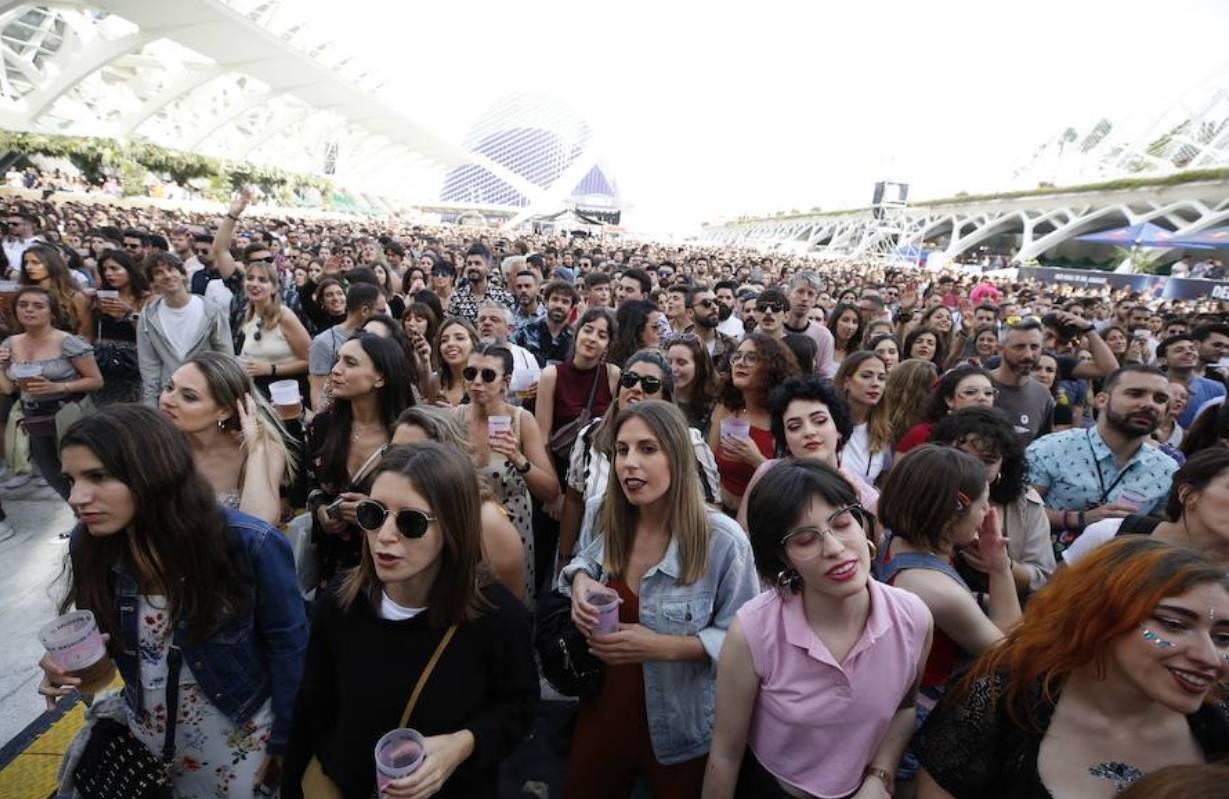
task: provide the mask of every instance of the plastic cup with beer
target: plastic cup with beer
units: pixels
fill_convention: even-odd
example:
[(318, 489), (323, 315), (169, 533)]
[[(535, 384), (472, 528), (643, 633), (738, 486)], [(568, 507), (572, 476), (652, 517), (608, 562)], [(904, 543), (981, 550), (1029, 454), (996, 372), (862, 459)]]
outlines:
[(391, 781), (409, 776), (420, 767), (425, 756), (426, 746), (424, 736), (412, 729), (401, 728), (390, 731), (381, 737), (374, 750), (378, 790), (382, 792)]
[(31, 379), (42, 375), (42, 364), (34, 362), (16, 362), (11, 365), (10, 370), (11, 375), (21, 389), (25, 390), (28, 384)]
[(57, 665), (72, 676), (81, 679), (79, 690), (83, 693), (95, 693), (109, 685), (115, 674), (115, 665), (109, 657), (92, 611), (87, 610), (77, 610), (56, 618), (42, 627), (39, 633), (40, 640)]
[(512, 432), (512, 417), (504, 415), (494, 415), (488, 417), (488, 437), (493, 437), (501, 431)]
[(280, 380), (269, 384), (269, 390), (272, 403), (283, 420), (297, 420), (302, 412), (301, 395), (298, 382), (294, 380)]

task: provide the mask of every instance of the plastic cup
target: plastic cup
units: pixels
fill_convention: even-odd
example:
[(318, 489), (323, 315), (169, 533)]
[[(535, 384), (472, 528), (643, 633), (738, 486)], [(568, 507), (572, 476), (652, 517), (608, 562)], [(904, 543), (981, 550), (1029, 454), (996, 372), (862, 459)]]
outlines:
[(732, 437), (736, 438), (749, 439), (751, 426), (748, 421), (734, 418), (726, 418), (721, 420), (720, 425), (720, 438)]
[(302, 411), (301, 396), (298, 382), (294, 380), (283, 380), (270, 383), (269, 388), (271, 400), (282, 419), (287, 420), (298, 419)]
[(81, 291), (87, 296), (93, 298), (97, 296), (98, 291), (95, 287), (86, 286), (81, 288)]
[(509, 416), (490, 416), (488, 419), (488, 436), (492, 437), (500, 431), (512, 432), (512, 418)]
[(11, 377), (15, 380), (20, 388), (24, 390), (27, 385), (29, 380), (42, 375), (42, 365), (38, 363), (28, 362), (18, 362), (12, 364), (10, 368)]
[(39, 633), (39, 639), (58, 666), (83, 681), (79, 689), (84, 693), (93, 693), (109, 684), (115, 673), (114, 664), (107, 655), (106, 646), (98, 629), (93, 613), (88, 610), (78, 610), (56, 618), (42, 627)]
[(99, 300), (118, 300), (120, 296), (120, 292), (116, 290), (108, 290), (98, 289), (96, 295)]
[(597, 625), (594, 629), (595, 634), (610, 634), (618, 631), (619, 619), (619, 607), (621, 601), (617, 593), (609, 590), (594, 589), (588, 591), (586, 595), (586, 601), (595, 606), (599, 612), (599, 620)]
[(421, 734), (412, 729), (399, 728), (386, 733), (377, 743), (374, 751), (378, 789), (382, 792), (392, 780), (407, 777), (419, 768), (425, 755), (425, 740)]
[(0, 294), (14, 294), (19, 290), (19, 285), (17, 281), (7, 280), (0, 280)]

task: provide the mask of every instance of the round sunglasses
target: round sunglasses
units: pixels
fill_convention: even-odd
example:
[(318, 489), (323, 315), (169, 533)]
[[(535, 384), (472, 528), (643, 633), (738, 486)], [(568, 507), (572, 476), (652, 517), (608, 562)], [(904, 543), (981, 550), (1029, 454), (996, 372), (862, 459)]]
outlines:
[(466, 366), (462, 371), (463, 379), (472, 383), (481, 374), (482, 382), (489, 383), (496, 382), (501, 376), (495, 370), (488, 368), (480, 369), (470, 366)]
[[(424, 535), (430, 523), (438, 519), (416, 509), (403, 509), (395, 513), (395, 520), (398, 531), (405, 539), (418, 539)], [(377, 500), (368, 499), (358, 502), (355, 509), (356, 521), (359, 527), (367, 532), (377, 532), (382, 528), (390, 512), (388, 508)]]

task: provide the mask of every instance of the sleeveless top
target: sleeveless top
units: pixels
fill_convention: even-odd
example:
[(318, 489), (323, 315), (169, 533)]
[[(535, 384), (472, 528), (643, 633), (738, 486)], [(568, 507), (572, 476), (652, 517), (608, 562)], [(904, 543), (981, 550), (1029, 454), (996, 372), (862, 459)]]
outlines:
[[(875, 570), (876, 579), (891, 586), (901, 571), (918, 568), (941, 572), (972, 593), (965, 581), (950, 563), (930, 554), (907, 552), (891, 556), (890, 551), (891, 536), (887, 534)], [(924, 669), (921, 688), (940, 688), (964, 657), (964, 650), (936, 625), (934, 630), (931, 650)]]
[[(604, 360), (599, 366), (588, 370), (578, 370), (571, 359), (556, 365), (556, 382), (554, 394), (554, 410), (553, 425), (555, 430), (575, 420), (585, 407), (594, 378), (599, 375), (591, 416), (596, 418), (604, 414), (613, 399), (609, 384), (609, 368)], [(549, 436), (551, 431), (543, 431), (544, 435)], [(600, 368), (602, 372), (596, 372)]]
[(244, 322), (241, 329), (244, 337), (242, 350), (239, 356), (267, 363), (278, 363), (294, 358), (293, 351), (282, 330), (280, 324), (260, 326), (260, 341), (255, 338), (258, 328), (258, 318), (254, 316)]

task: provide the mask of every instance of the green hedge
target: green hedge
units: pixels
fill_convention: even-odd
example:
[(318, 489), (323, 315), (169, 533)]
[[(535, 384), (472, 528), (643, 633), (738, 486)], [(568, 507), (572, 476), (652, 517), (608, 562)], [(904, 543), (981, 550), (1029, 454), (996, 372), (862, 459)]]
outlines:
[(0, 130), (0, 152), (67, 158), (90, 183), (101, 184), (108, 170), (118, 171), (126, 194), (141, 194), (146, 171), (161, 175), (182, 186), (204, 179), (209, 186), (203, 192), (214, 200), (227, 201), (232, 192), (245, 185), (253, 185), (285, 204), (293, 202), (295, 194), (307, 189), (317, 190), (327, 203), (334, 193), (333, 181), (321, 176), (292, 173), (277, 168), (242, 162), (223, 161), (199, 154), (170, 149), (141, 140), (122, 142), (117, 139), (30, 133)]

